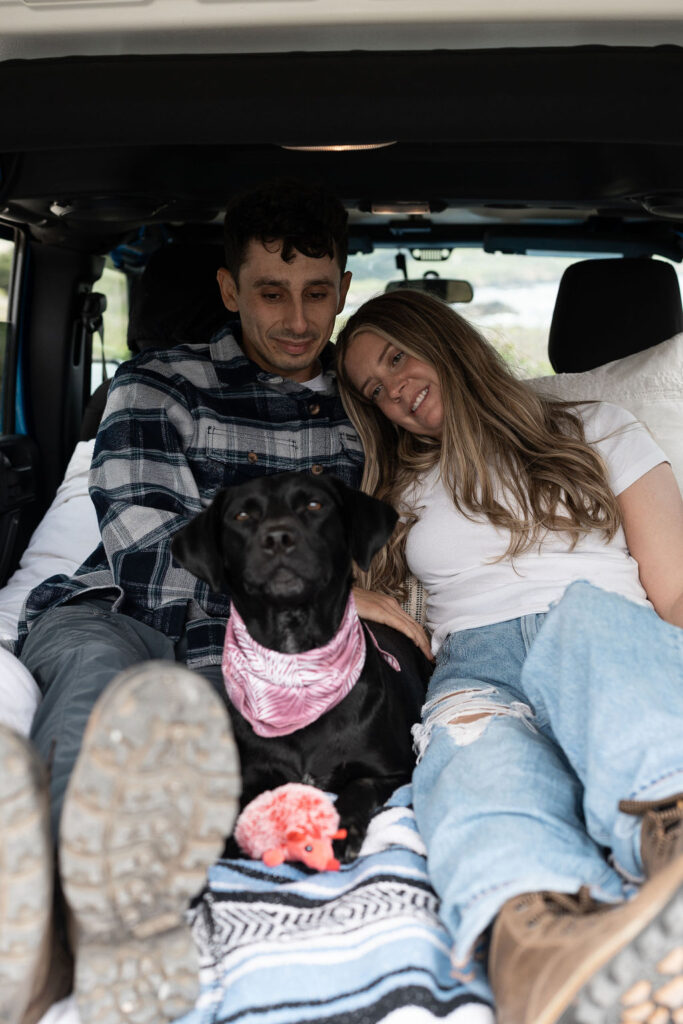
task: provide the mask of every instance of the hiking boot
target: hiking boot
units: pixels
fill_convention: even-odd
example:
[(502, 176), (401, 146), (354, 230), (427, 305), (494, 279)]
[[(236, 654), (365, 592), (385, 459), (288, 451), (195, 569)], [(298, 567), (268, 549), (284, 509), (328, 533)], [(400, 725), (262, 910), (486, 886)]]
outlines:
[(679, 1024), (683, 1019), (683, 858), (677, 858), (644, 885), (632, 900), (615, 906), (594, 902), (585, 888), (576, 896), (540, 892), (518, 896), (506, 902), (494, 923), (488, 971), (496, 1003), (497, 1024), (630, 1024), (639, 1020), (648, 1024)]
[(173, 662), (147, 662), (117, 676), (94, 706), (65, 798), (60, 837), (60, 869), (64, 893), (71, 914), (70, 933), (76, 961), (75, 991), (82, 1024), (161, 1024), (178, 1018), (194, 1006), (198, 992), (198, 966), (196, 950), (186, 920), (189, 900), (205, 886), (207, 869), (221, 853), (237, 812), (240, 788), (238, 759), (225, 706), (209, 684), (200, 676)]
[(619, 804), (619, 810), (630, 815), (642, 816), (641, 843), (641, 858), (645, 875), (650, 878), (663, 868), (675, 857), (683, 857), (683, 794), (679, 793), (671, 797), (652, 801), (623, 800)]
[(36, 987), (42, 984), (38, 977), (49, 962), (54, 868), (54, 859), (50, 836), (46, 771), (27, 739), (0, 725), (0, 1021), (4, 1024), (20, 1024)]

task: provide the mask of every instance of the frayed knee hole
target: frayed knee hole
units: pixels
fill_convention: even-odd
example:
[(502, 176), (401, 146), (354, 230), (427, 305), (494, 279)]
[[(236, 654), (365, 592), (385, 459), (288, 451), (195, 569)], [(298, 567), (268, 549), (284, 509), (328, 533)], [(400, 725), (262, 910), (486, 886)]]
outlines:
[(506, 717), (520, 719), (533, 731), (533, 713), (527, 705), (518, 701), (507, 704), (497, 699), (498, 693), (493, 686), (458, 690), (428, 702), (423, 709), (423, 723), (413, 727), (414, 747), (419, 761), (427, 748), (434, 728), (438, 726), (445, 727), (457, 746), (465, 746), (474, 742), (482, 736), (492, 719)]

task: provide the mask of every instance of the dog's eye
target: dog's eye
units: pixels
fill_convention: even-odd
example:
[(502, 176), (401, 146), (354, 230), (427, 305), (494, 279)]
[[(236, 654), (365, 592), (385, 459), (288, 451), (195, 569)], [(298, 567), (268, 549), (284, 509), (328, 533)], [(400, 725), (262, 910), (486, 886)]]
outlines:
[(312, 511), (319, 511), (322, 507), (322, 503), (316, 500), (312, 500), (307, 503), (306, 509)]
[(249, 513), (243, 510), (234, 515), (235, 520), (240, 521), (244, 521), (250, 518)]

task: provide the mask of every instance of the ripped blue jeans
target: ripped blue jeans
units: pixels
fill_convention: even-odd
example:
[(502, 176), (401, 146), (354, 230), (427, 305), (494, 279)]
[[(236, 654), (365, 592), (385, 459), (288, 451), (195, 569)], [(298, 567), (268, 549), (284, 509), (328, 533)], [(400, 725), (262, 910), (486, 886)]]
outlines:
[(552, 611), (451, 634), (440, 649), (420, 724), (414, 731), (420, 758), (414, 777), (413, 797), (417, 821), (427, 846), (430, 875), (441, 902), (441, 915), (454, 939), (453, 962), (465, 962), (474, 943), (509, 898), (524, 892), (544, 890), (574, 893), (587, 884), (595, 898), (614, 903), (628, 897), (642, 878), (640, 854), (640, 820), (617, 811), (620, 799), (655, 799), (683, 792), (683, 630), (663, 622), (654, 611), (580, 581), (571, 585)]

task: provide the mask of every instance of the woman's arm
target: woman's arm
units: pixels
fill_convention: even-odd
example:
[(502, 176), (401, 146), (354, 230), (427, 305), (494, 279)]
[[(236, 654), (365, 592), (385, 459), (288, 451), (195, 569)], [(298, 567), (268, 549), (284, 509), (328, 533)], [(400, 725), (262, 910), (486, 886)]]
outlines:
[(404, 611), (396, 599), (388, 595), (372, 591), (365, 590), (359, 587), (353, 587), (353, 593), (358, 613), (361, 618), (385, 624), (408, 636), (425, 655), (430, 661), (434, 661), (427, 635), (423, 627)]
[(683, 499), (671, 467), (666, 463), (661, 463), (646, 473), (617, 497), (622, 512), (624, 529), (629, 550), (638, 563), (641, 582), (657, 613), (668, 622), (683, 627)]

